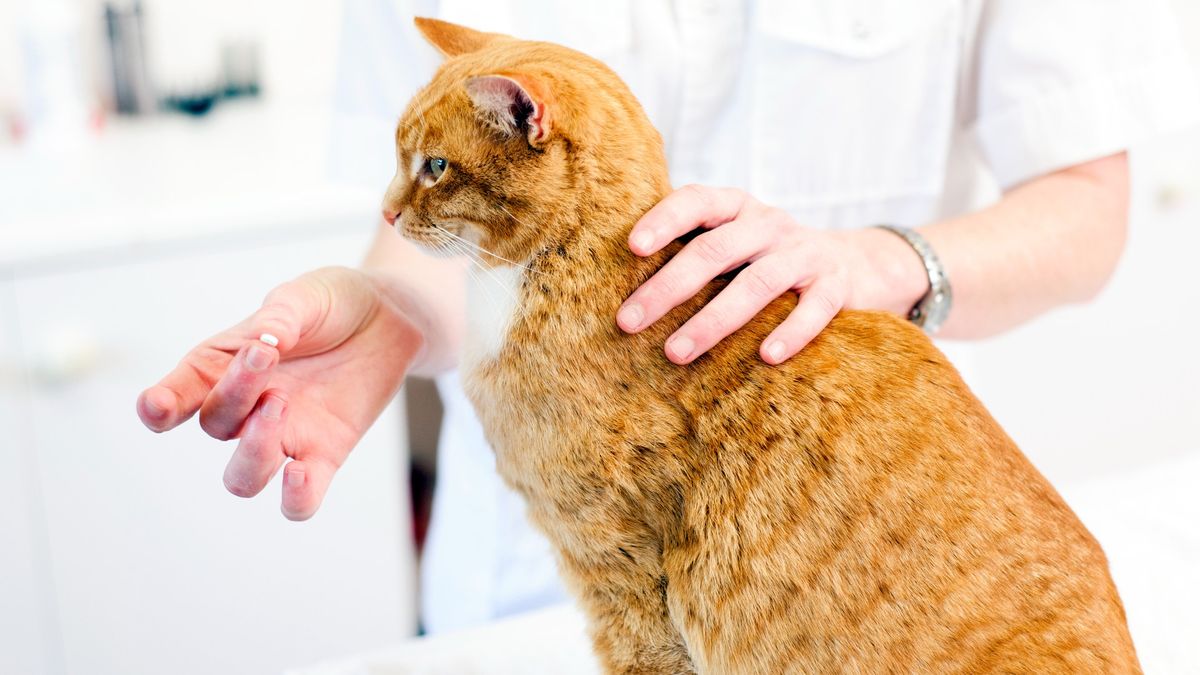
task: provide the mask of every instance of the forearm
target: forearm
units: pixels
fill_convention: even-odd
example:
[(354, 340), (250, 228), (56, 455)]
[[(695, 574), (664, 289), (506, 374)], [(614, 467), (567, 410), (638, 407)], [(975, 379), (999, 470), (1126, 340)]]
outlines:
[[(953, 307), (938, 336), (955, 339), (983, 338), (1010, 329), (1056, 306), (1089, 300), (1099, 292), (1114, 270), (1124, 246), (1128, 216), (1128, 172), (1126, 156), (1122, 153), (1043, 176), (1011, 190), (997, 204), (976, 212), (918, 228), (933, 247), (946, 268), (953, 290)], [(877, 298), (857, 302), (904, 313), (929, 287), (919, 259), (902, 239), (878, 230), (857, 234), (884, 280), (873, 285)]]
[(464, 261), (460, 259), (435, 258), (420, 251), (411, 243), (398, 236), (392, 227), (381, 224), (360, 268), (376, 279), (388, 300), (417, 324), (424, 338), (424, 346), (410, 368), (411, 374), (433, 376), (456, 366), (465, 328), (465, 278)]

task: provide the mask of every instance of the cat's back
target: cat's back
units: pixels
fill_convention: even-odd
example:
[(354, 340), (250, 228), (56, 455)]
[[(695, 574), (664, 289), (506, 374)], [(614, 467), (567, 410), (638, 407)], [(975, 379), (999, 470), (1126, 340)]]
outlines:
[(691, 485), (684, 500), (677, 546), (663, 557), (672, 575), (672, 600), (690, 638), (714, 644), (707, 670), (719, 672), (780, 672), (801, 663), (809, 670), (1027, 672), (1137, 672), (1137, 662), (1103, 552), (1068, 507), (981, 406), (946, 359), (917, 328), (883, 312), (843, 312), (800, 354), (781, 366), (768, 366), (757, 357), (757, 346), (792, 306), (778, 301), (757, 320), (694, 365), (676, 399), (690, 418), (691, 442), (681, 458)]

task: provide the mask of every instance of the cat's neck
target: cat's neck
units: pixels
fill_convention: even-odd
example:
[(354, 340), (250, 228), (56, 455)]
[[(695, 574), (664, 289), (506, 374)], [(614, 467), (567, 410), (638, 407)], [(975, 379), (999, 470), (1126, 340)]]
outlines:
[[(525, 264), (476, 271), (470, 282), (468, 328), (463, 364), (468, 371), (487, 364), (503, 353), (532, 357), (536, 354), (587, 354), (603, 359), (613, 356), (611, 350), (630, 348), (629, 338), (616, 325), (615, 317), (622, 302), (680, 248), (675, 242), (652, 256), (642, 257), (633, 254), (627, 243), (630, 230), (644, 214), (670, 192), (665, 170), (652, 176), (617, 180), (582, 180), (571, 204), (560, 204), (546, 230), (553, 233)], [(650, 339), (663, 328), (657, 325), (639, 339)], [(646, 356), (658, 353), (656, 349), (647, 349)]]
[(539, 252), (530, 267), (532, 276), (544, 275), (548, 283), (572, 294), (562, 299), (565, 311), (581, 312), (611, 308), (614, 314), (621, 302), (656, 271), (677, 247), (646, 257), (634, 255), (628, 245), (629, 232), (645, 213), (670, 193), (670, 186), (664, 170), (647, 177), (630, 177), (621, 182), (593, 180), (588, 188), (581, 190), (574, 208), (561, 210), (561, 226), (554, 230), (560, 233)]

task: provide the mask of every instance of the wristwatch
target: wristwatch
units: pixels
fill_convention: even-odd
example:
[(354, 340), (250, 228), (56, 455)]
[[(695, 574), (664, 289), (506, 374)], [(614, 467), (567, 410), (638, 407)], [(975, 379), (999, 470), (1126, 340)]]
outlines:
[(921, 328), (929, 335), (933, 335), (944, 322), (948, 315), (952, 304), (952, 295), (950, 283), (944, 267), (932, 248), (926, 240), (912, 229), (891, 225), (878, 225), (878, 227), (900, 236), (911, 246), (921, 259), (928, 275), (930, 287), (923, 297), (919, 299), (909, 312), (908, 319)]

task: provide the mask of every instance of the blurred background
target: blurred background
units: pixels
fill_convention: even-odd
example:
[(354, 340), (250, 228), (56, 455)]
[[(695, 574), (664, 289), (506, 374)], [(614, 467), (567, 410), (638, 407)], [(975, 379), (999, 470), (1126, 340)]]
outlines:
[[(438, 407), (427, 384), (413, 383), (359, 447), (334, 483), (318, 518), (297, 525), (278, 514), (278, 484), (257, 500), (238, 500), (219, 482), (230, 451), (191, 425), (161, 438), (144, 430), (133, 412), (136, 395), (168, 370), (190, 345), (253, 311), (270, 288), (314, 266), (357, 263), (376, 225), (381, 190), (345, 185), (330, 179), (331, 139), (343, 2), (225, 1), (0, 0), (0, 673), (267, 673), (393, 642), (414, 634), (416, 550), (431, 482)], [(1134, 150), (1133, 228), (1124, 261), (1107, 290), (1092, 305), (1062, 310), (972, 349), (968, 381), (1027, 454), (1068, 496), (1123, 512), (1154, 499), (1156, 481), (1172, 481), (1171, 460), (1200, 453), (1200, 282), (1200, 131), (1191, 130)], [(1150, 574), (1109, 552), (1122, 592), (1158, 592), (1195, 607), (1200, 599), (1192, 577)], [(1179, 21), (1200, 73), (1200, 3), (1175, 0)], [(1129, 607), (1140, 650), (1154, 642), (1155, 623), (1173, 619), (1161, 609)], [(1107, 480), (1138, 475), (1146, 493), (1123, 494)], [(1155, 645), (1178, 660), (1197, 657), (1196, 646)]]

